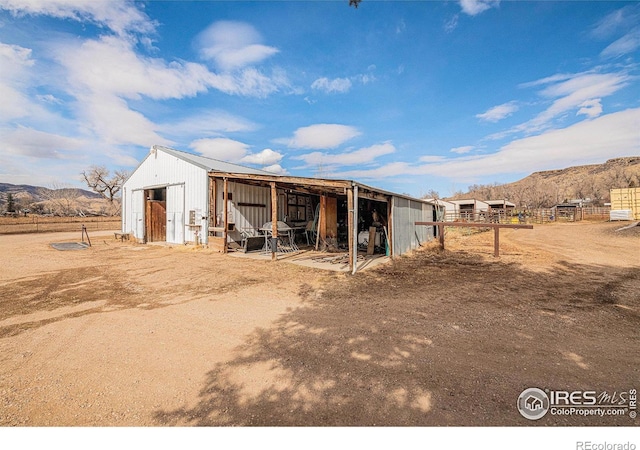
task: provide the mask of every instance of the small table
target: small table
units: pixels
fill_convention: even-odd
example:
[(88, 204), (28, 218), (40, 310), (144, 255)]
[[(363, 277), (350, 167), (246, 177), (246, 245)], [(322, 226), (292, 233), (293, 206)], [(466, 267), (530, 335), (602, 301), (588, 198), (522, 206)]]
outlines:
[[(277, 225), (278, 239), (277, 252), (287, 253), (300, 251), (295, 242), (295, 229), (291, 227), (284, 222), (278, 220)], [(272, 252), (271, 244), (271, 240), (273, 236), (273, 231), (272, 222), (266, 222), (259, 230), (265, 235), (265, 245), (263, 249), (264, 252)]]

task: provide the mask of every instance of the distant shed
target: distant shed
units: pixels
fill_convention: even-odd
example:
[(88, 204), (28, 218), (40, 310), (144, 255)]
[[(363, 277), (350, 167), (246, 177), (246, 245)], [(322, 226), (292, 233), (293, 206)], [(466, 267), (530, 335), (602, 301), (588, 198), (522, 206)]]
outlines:
[(487, 212), (491, 209), (490, 205), (483, 201), (475, 199), (464, 199), (460, 200), (451, 200), (451, 202), (457, 206), (458, 217), (456, 219), (471, 221), (480, 221), (484, 220)]

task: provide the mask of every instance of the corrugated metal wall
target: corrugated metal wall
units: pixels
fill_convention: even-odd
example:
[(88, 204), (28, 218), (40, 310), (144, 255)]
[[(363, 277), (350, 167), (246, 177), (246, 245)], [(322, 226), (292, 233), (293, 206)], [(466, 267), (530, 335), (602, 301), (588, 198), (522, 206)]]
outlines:
[[(184, 217), (188, 218), (190, 209), (202, 212), (201, 217), (206, 217), (208, 210), (208, 175), (206, 170), (159, 150), (151, 152), (125, 183), (123, 187), (123, 231), (131, 233), (138, 239), (142, 239), (141, 229), (138, 225), (139, 217), (139, 212), (134, 210), (134, 206), (138, 206), (139, 201), (133, 202), (134, 192), (142, 189), (167, 187), (167, 186), (184, 184), (183, 205), (176, 204), (173, 213), (178, 215), (179, 223), (166, 224), (174, 228), (177, 224), (181, 229), (173, 231), (173, 238), (167, 236), (168, 242), (180, 243), (195, 241), (195, 228), (186, 227)], [(200, 222), (202, 230), (208, 230), (208, 221), (205, 219)], [(206, 242), (207, 232), (201, 232), (203, 242)]]
[[(228, 204), (229, 222), (234, 224), (234, 230), (229, 233), (229, 237), (235, 241), (240, 241), (242, 237), (242, 231), (246, 231), (250, 233), (260, 228), (264, 224), (271, 221), (271, 192), (270, 187), (261, 187), (235, 182), (228, 182), (228, 190), (231, 195), (231, 199)], [(215, 217), (220, 217), (220, 223), (222, 222), (223, 208), (223, 180), (217, 180), (216, 191), (217, 191), (216, 206), (217, 209)], [(278, 190), (278, 220), (283, 220), (286, 213), (286, 198), (283, 190)]]
[(393, 228), (393, 242), (394, 256), (399, 256), (409, 251), (417, 248), (434, 237), (433, 227), (421, 226), (416, 226), (414, 222), (421, 221), (433, 221), (433, 206), (428, 204), (399, 197), (393, 197), (393, 209), (392, 214), (393, 220), (392, 224)]
[(640, 220), (640, 188), (619, 188), (610, 190), (611, 204), (611, 211), (630, 210), (634, 220)]

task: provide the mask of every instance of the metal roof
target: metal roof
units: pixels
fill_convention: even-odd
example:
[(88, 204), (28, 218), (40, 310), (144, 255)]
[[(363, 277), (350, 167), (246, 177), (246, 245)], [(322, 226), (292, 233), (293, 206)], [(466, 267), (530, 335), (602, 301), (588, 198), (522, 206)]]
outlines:
[(513, 207), (517, 206), (515, 204), (504, 199), (499, 199), (501, 200), (485, 200), (484, 202), (492, 206), (497, 205), (502, 205), (506, 207)]
[(222, 172), (229, 172), (247, 174), (251, 174), (274, 175), (274, 173), (227, 162), (214, 159), (158, 145), (154, 145), (151, 150), (159, 150), (174, 156), (209, 171)]
[(333, 182), (353, 184), (357, 184), (362, 188), (385, 195), (394, 196), (433, 205), (433, 203), (424, 199), (418, 199), (407, 195), (395, 193), (350, 180), (320, 179), (319, 178), (299, 177), (285, 176), (262, 170), (210, 158), (158, 145), (154, 145), (150, 151), (158, 150), (174, 156), (204, 169), (210, 172), (218, 172), (226, 174), (251, 175), (259, 175), (268, 176), (275, 180), (281, 180), (290, 178), (294, 178), (302, 182), (309, 180), (325, 181), (329, 183)]

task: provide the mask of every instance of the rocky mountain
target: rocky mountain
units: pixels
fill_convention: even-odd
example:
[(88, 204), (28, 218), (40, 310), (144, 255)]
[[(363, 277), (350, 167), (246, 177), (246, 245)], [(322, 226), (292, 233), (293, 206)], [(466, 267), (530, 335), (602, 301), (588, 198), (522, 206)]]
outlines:
[(28, 210), (32, 212), (46, 214), (73, 215), (91, 213), (110, 214), (115, 207), (98, 194), (84, 189), (65, 187), (51, 188), (28, 185), (17, 185), (6, 183), (0, 183), (0, 214), (7, 210), (9, 194), (11, 195), (14, 211)]
[(601, 164), (575, 166), (562, 169), (535, 172), (519, 181), (505, 184), (479, 185), (469, 186), (468, 192), (459, 192), (447, 199), (475, 198), (482, 200), (506, 199), (514, 203), (519, 207), (539, 208), (546, 207), (576, 199), (588, 200), (591, 205), (598, 206), (610, 201), (610, 188), (640, 187), (640, 156), (611, 159)]

